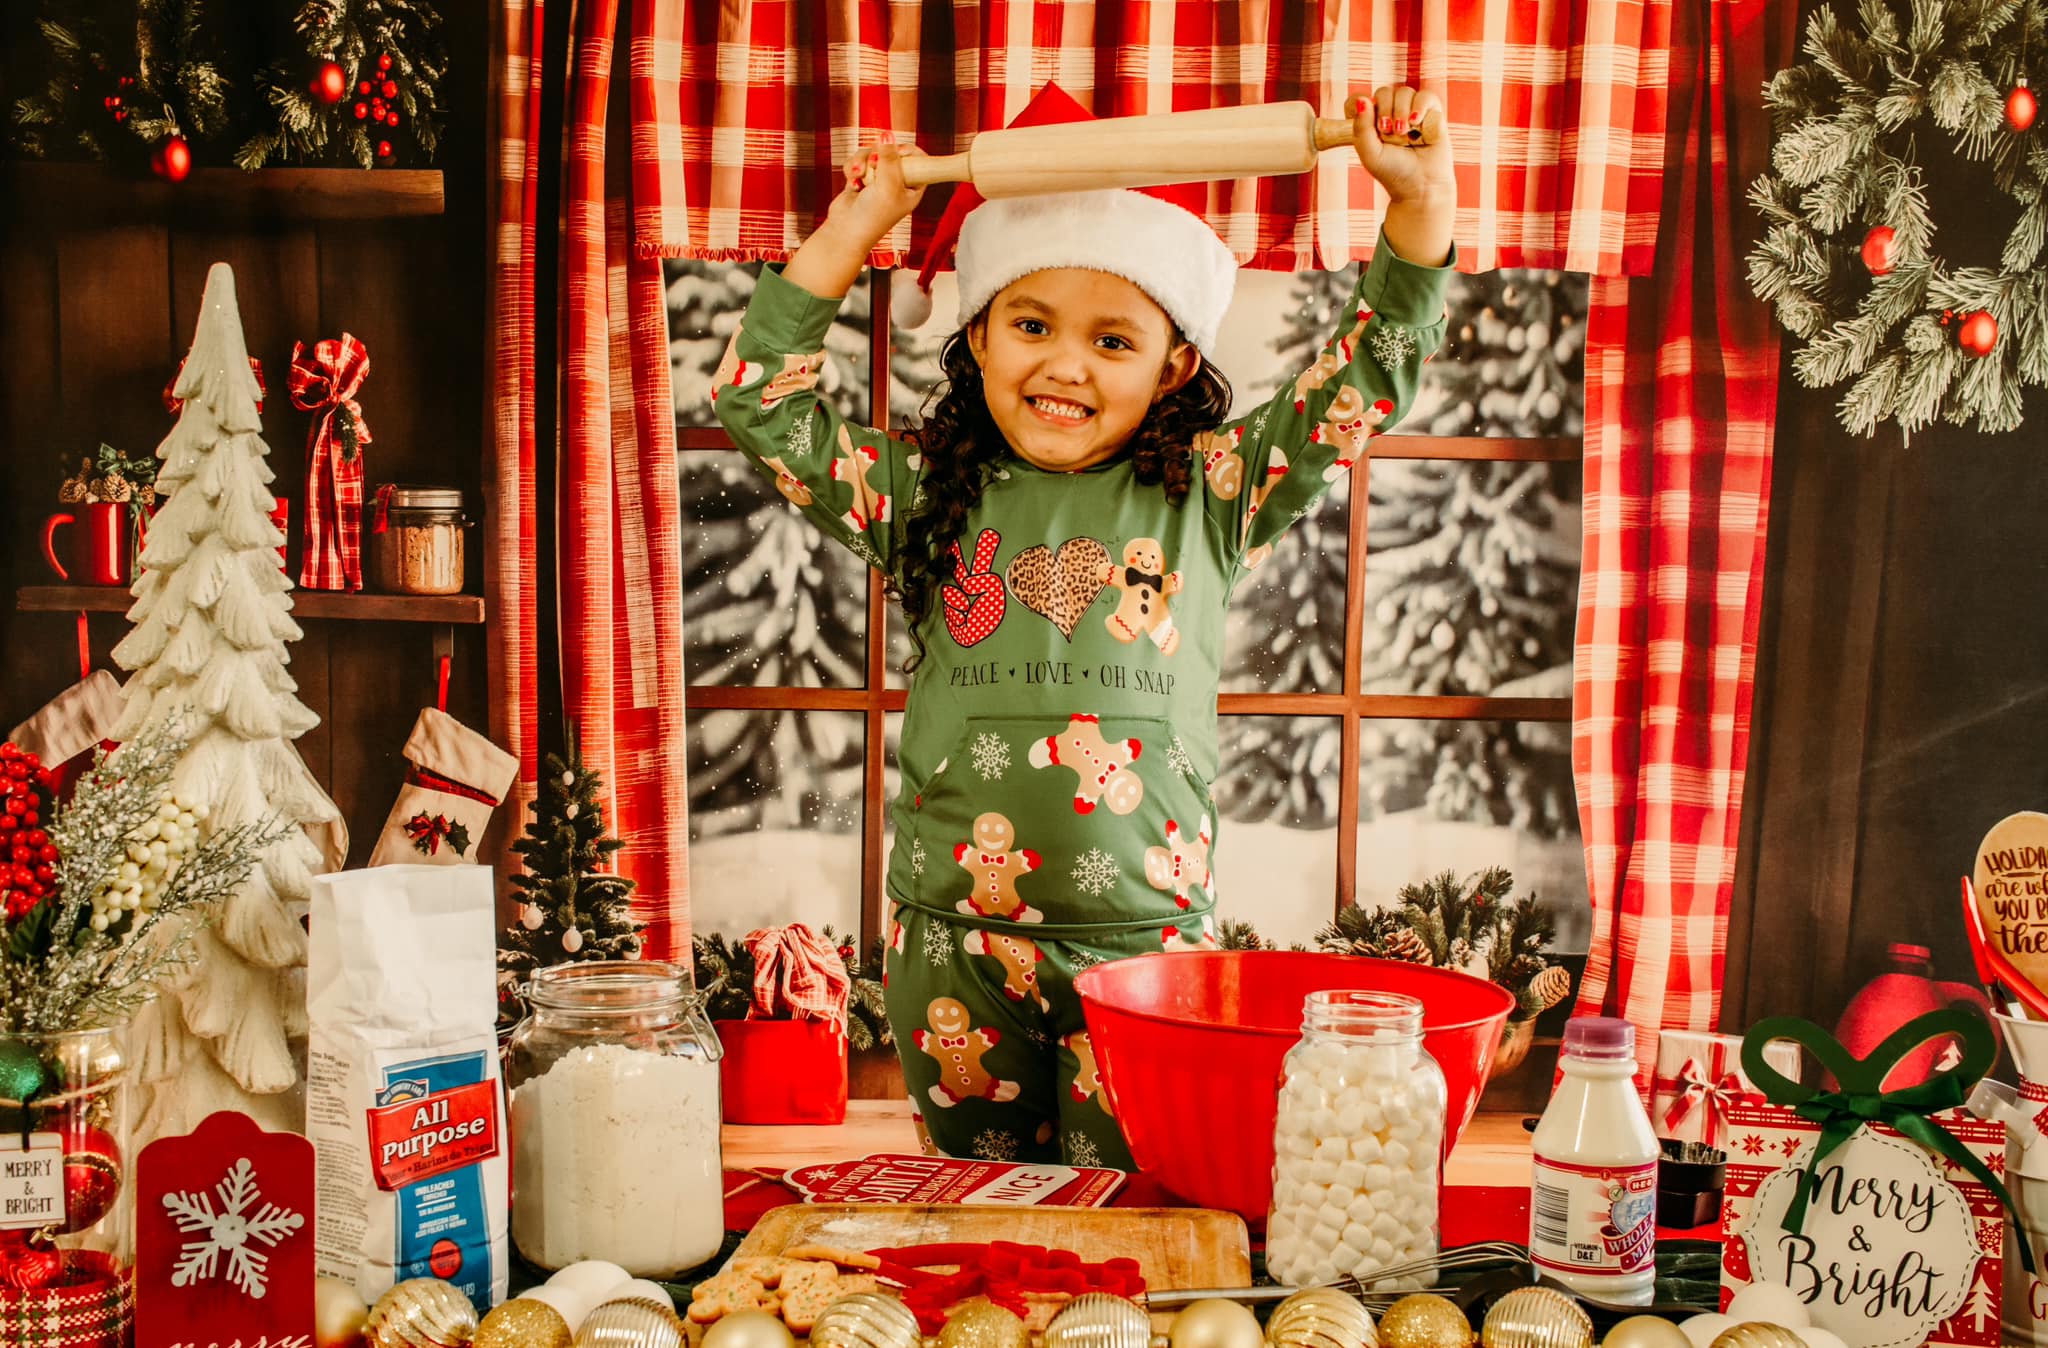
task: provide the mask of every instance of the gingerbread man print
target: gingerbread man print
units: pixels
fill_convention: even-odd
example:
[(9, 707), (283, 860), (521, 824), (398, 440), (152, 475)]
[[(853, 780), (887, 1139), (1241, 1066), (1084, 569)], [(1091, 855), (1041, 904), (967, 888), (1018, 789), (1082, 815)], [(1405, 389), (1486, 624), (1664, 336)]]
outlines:
[(986, 956), (996, 959), (1004, 972), (1004, 995), (1014, 1001), (1034, 1000), (1042, 1011), (1051, 1011), (1051, 1005), (1040, 990), (1036, 967), (1044, 958), (1042, 950), (1028, 938), (1001, 934), (980, 929), (972, 929), (964, 937), (963, 948), (970, 954)]
[(1077, 1072), (1070, 1089), (1072, 1097), (1078, 1102), (1084, 1103), (1093, 1098), (1106, 1116), (1114, 1117), (1110, 1100), (1103, 1091), (1096, 1061), (1088, 1034), (1084, 1031), (1076, 1031), (1063, 1036), (1059, 1041), (1061, 1046), (1074, 1054), (1077, 1060)]
[(833, 478), (850, 486), (853, 493), (852, 505), (841, 517), (853, 530), (864, 531), (874, 522), (886, 522), (890, 519), (891, 503), (889, 497), (881, 493), (867, 481), (867, 475), (880, 459), (873, 447), (853, 445), (848, 429), (843, 424), (838, 431), (839, 456), (834, 459), (831, 470)]
[(758, 381), (766, 375), (766, 369), (759, 365), (738, 358), (737, 349), (743, 328), (736, 326), (712, 379), (708, 399), (715, 404), (723, 390), (744, 388)]
[(795, 476), (780, 457), (765, 457), (760, 461), (775, 472), (777, 490), (794, 505), (801, 507), (810, 505), (814, 498), (808, 486)]
[(1238, 425), (1225, 432), (1200, 432), (1193, 441), (1194, 452), (1201, 464), (1203, 473), (1211, 491), (1218, 499), (1231, 500), (1236, 498), (1243, 486), (1244, 460), (1239, 452), (1244, 428)]
[(1173, 893), (1178, 907), (1186, 911), (1191, 905), (1189, 889), (1200, 888), (1206, 891), (1210, 884), (1208, 853), (1211, 842), (1210, 821), (1205, 813), (1201, 818), (1193, 836), (1182, 833), (1177, 823), (1170, 819), (1165, 826), (1165, 846), (1148, 848), (1144, 857), (1144, 871), (1148, 882), (1156, 889)]
[(1075, 714), (1064, 732), (1033, 742), (1028, 757), (1033, 767), (1066, 766), (1077, 774), (1073, 808), (1079, 814), (1092, 814), (1099, 801), (1107, 804), (1112, 813), (1128, 816), (1143, 800), (1143, 784), (1131, 766), (1142, 753), (1142, 742), (1135, 737), (1111, 742), (1104, 738), (1097, 715)]
[(941, 997), (928, 1004), (927, 1019), (930, 1030), (916, 1029), (911, 1034), (913, 1046), (936, 1060), (941, 1078), (927, 1092), (934, 1104), (948, 1109), (967, 1099), (982, 1099), (1005, 1103), (1021, 1094), (1020, 1083), (998, 1079), (983, 1065), (982, 1058), (1002, 1040), (995, 1029), (973, 1027), (968, 1008), (957, 999)]
[(1180, 643), (1180, 634), (1168, 610), (1167, 597), (1180, 591), (1184, 580), (1179, 572), (1166, 573), (1163, 549), (1158, 539), (1142, 538), (1130, 541), (1124, 548), (1122, 565), (1104, 568), (1101, 579), (1123, 592), (1115, 609), (1104, 621), (1111, 635), (1123, 643), (1132, 643), (1147, 635), (1164, 655), (1172, 655)]
[(1332, 482), (1353, 468), (1363, 454), (1367, 440), (1378, 433), (1377, 428), (1393, 412), (1393, 402), (1380, 398), (1368, 407), (1355, 387), (1345, 386), (1333, 399), (1322, 421), (1311, 431), (1310, 440), (1315, 443), (1327, 443), (1336, 448), (1338, 457), (1322, 471), (1324, 480)]
[(1169, 952), (1184, 951), (1215, 950), (1219, 947), (1214, 935), (1210, 916), (1206, 914), (1201, 918), (1198, 926), (1191, 930), (1170, 926), (1161, 929), (1162, 949)]
[(972, 841), (955, 845), (954, 859), (975, 878), (971, 895), (957, 904), (957, 910), (966, 914), (1024, 922), (1042, 922), (1043, 914), (1027, 905), (1016, 891), (1017, 881), (1043, 864), (1039, 854), (1029, 849), (1014, 849), (1016, 834), (1010, 819), (999, 813), (989, 812), (978, 816), (972, 826)]
[[(1282, 450), (1275, 448), (1269, 457), (1264, 482), (1250, 490), (1248, 503), (1242, 520), (1240, 543), (1248, 540), (1254, 522), (1266, 502), (1289, 470), (1288, 460)], [(1248, 569), (1255, 568), (1270, 556), (1273, 550), (1270, 542), (1246, 551), (1242, 564)]]
[(1297, 413), (1305, 412), (1307, 395), (1320, 389), (1351, 361), (1358, 341), (1372, 316), (1372, 310), (1361, 307), (1357, 314), (1357, 322), (1349, 332), (1340, 335), (1320, 352), (1315, 362), (1297, 378), (1294, 388), (1294, 405)]
[(825, 362), (825, 352), (821, 350), (806, 356), (784, 355), (782, 371), (770, 378), (763, 392), (761, 402), (765, 410), (793, 394), (814, 387), (817, 383)]

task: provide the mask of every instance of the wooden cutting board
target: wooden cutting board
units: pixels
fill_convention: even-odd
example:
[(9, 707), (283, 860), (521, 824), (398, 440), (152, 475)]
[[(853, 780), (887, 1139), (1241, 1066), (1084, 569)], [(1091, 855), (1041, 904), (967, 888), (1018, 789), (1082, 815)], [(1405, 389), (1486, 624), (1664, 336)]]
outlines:
[(1250, 1286), (1252, 1281), (1247, 1228), (1238, 1214), (1185, 1208), (970, 1207), (961, 1205), (799, 1204), (770, 1209), (745, 1238), (733, 1258), (780, 1255), (788, 1248), (808, 1244), (855, 1250), (933, 1243), (1009, 1241), (1071, 1250), (1091, 1264), (1117, 1257), (1136, 1258), (1150, 1290)]

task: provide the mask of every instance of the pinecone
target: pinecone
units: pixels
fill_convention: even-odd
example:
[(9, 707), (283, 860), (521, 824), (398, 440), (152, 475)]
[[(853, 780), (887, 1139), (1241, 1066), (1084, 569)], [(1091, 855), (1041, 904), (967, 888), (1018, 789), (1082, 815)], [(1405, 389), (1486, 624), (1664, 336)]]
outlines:
[(88, 487), (82, 476), (64, 479), (58, 491), (57, 498), (60, 504), (78, 504), (87, 501)]
[(1551, 965), (1536, 974), (1529, 986), (1531, 991), (1540, 1001), (1541, 1007), (1546, 1010), (1558, 1005), (1571, 993), (1572, 987), (1570, 975), (1566, 969), (1558, 965)]
[(125, 478), (110, 474), (99, 480), (96, 487), (102, 500), (117, 503), (125, 503), (135, 495), (133, 485)]
[(143, 507), (148, 508), (154, 506), (156, 502), (156, 489), (153, 484), (146, 483), (137, 490), (136, 498)]
[(1380, 953), (1382, 957), (1430, 966), (1434, 962), (1425, 942), (1412, 928), (1404, 927), (1392, 933), (1386, 940)]

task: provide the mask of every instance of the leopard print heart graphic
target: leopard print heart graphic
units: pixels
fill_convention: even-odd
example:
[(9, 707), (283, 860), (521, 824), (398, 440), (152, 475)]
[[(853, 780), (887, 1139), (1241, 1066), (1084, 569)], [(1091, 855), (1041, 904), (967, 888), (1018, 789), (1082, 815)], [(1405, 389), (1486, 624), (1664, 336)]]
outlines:
[(1054, 550), (1039, 544), (1015, 554), (1004, 575), (1011, 591), (1026, 607), (1053, 623), (1070, 642), (1082, 618), (1103, 589), (1111, 559), (1105, 545), (1090, 537), (1073, 537)]

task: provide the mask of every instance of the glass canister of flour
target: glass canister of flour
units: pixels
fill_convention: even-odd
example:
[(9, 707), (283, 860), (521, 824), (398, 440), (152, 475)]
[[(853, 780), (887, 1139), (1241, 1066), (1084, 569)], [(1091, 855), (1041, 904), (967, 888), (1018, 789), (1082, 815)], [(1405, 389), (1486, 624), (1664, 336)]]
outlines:
[(462, 492), (457, 489), (393, 484), (379, 488), (370, 529), (371, 584), (383, 593), (430, 595), (461, 593), (465, 577), (464, 536), (466, 525)]
[(515, 1029), (505, 1051), (513, 1150), (511, 1223), (514, 1245), (529, 1262), (552, 1271), (583, 1260), (608, 1260), (638, 1277), (661, 1278), (696, 1267), (717, 1253), (723, 1238), (719, 1042), (681, 965), (651, 961), (590, 961), (559, 965), (539, 971), (522, 992), (530, 1014)]

